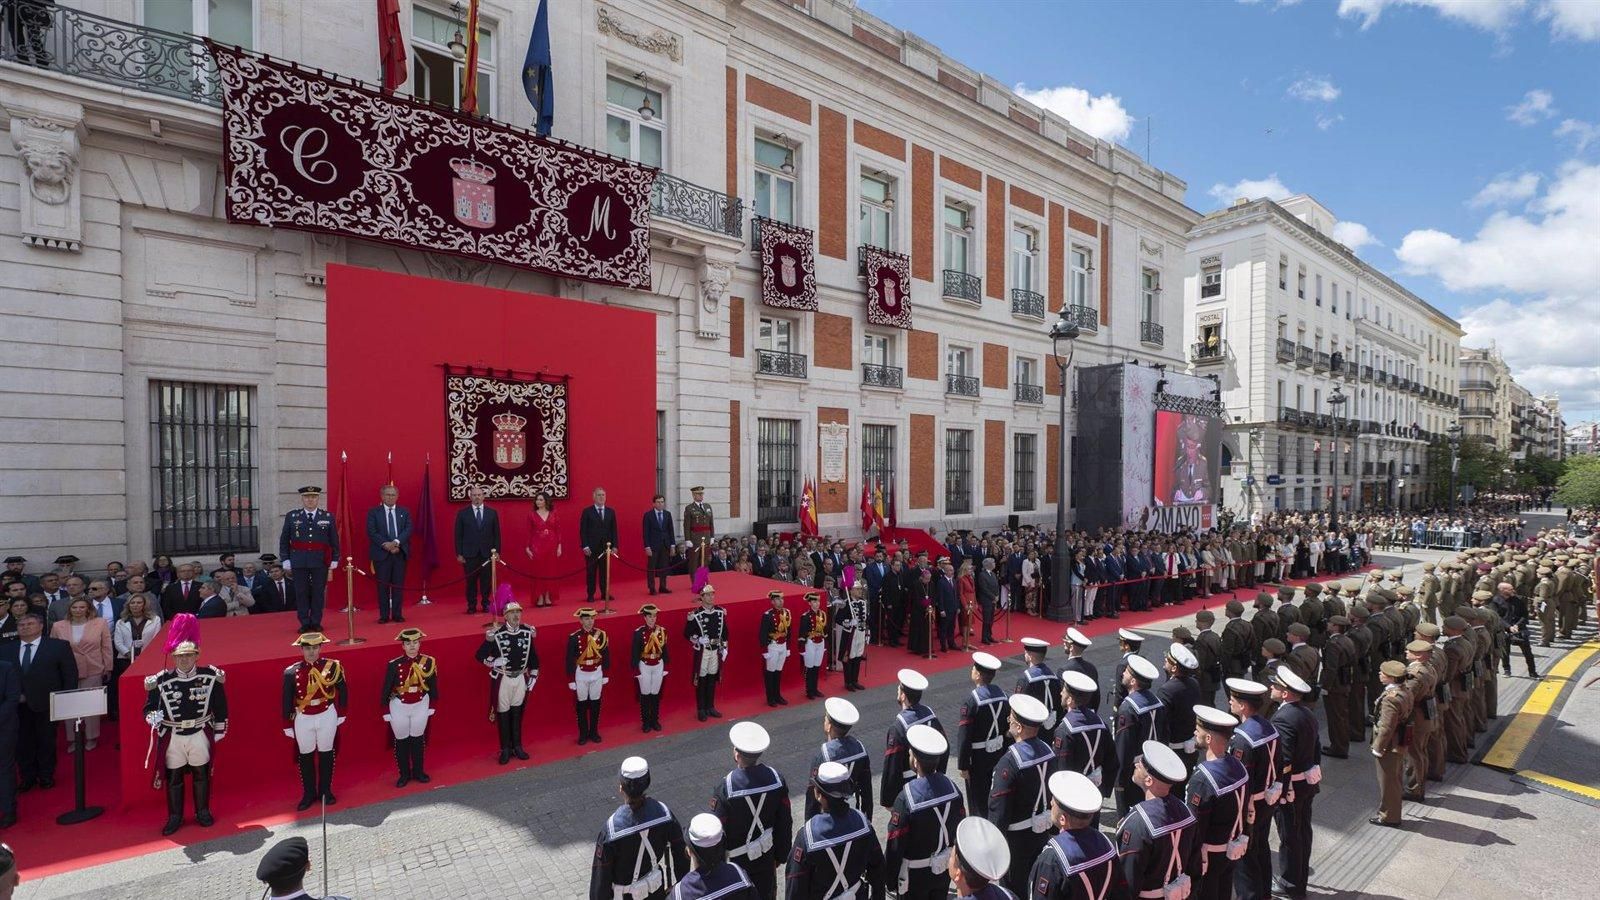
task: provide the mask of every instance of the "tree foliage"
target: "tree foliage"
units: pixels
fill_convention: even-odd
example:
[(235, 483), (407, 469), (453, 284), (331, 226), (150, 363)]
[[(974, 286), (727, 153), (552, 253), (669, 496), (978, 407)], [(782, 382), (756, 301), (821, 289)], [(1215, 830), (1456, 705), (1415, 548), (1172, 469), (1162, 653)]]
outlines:
[(1565, 472), (1558, 478), (1555, 496), (1556, 502), (1569, 507), (1584, 507), (1600, 505), (1600, 456), (1577, 456), (1565, 460)]

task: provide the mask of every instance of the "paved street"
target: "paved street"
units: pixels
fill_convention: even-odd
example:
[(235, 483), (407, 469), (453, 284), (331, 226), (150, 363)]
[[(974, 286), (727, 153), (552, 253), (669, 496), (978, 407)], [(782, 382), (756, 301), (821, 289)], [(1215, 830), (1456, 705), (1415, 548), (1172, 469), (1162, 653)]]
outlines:
[[(688, 734), (670, 734), (626, 747), (613, 744), (581, 758), (466, 785), (408, 794), (401, 800), (333, 814), (328, 821), (328, 891), (360, 898), (580, 897), (586, 894), (594, 834), (615, 803), (615, 772), (622, 757), (641, 752), (652, 761), (655, 793), (684, 819), (706, 807), (710, 789), (731, 763), (725, 725)], [(1407, 824), (1401, 832), (1366, 825), (1376, 806), (1374, 766), (1360, 744), (1349, 759), (1325, 761), (1326, 780), (1315, 809), (1314, 895), (1334, 897), (1483, 897), (1569, 895), (1588, 871), (1586, 852), (1600, 826), (1600, 810), (1560, 795), (1524, 787), (1504, 773), (1476, 766), (1453, 766), (1445, 785), (1433, 785), (1428, 804), (1406, 803)], [(260, 896), (252, 873), (263, 848), (294, 833), (311, 839), (317, 870), (313, 891), (320, 894), (320, 840), (317, 830), (302, 824), (248, 833), (24, 884), (16, 896), (29, 900), (74, 897), (179, 897), (196, 900)], [(820, 735), (821, 704), (790, 706), (759, 718), (774, 738), (767, 760), (790, 779), (798, 814), (802, 779)], [(895, 707), (892, 687), (854, 694), (864, 718), (857, 733), (875, 750)], [(965, 669), (932, 677), (931, 704), (950, 723), (968, 682)], [(1600, 726), (1575, 721), (1561, 728), (1560, 754), (1582, 752), (1592, 760)], [(1519, 660), (1500, 688), (1501, 712), (1514, 711), (1533, 688)], [(1431, 551), (1379, 558), (1384, 565), (1406, 565), (1406, 582), (1416, 584), (1420, 563), (1443, 555)], [(1192, 624), (1192, 615), (1148, 628), (1147, 654), (1156, 659), (1173, 624)], [(1115, 645), (1102, 638), (1089, 653), (1092, 661), (1108, 674), (1117, 657)], [(1574, 641), (1537, 651), (1542, 671)], [(1599, 687), (1573, 701), (1592, 712), (1600, 711)], [(1000, 680), (1008, 686), (1016, 677), (1017, 662), (1009, 658)], [(899, 664), (897, 653), (879, 654), (880, 664)], [(875, 822), (881, 832), (887, 817), (880, 809)]]

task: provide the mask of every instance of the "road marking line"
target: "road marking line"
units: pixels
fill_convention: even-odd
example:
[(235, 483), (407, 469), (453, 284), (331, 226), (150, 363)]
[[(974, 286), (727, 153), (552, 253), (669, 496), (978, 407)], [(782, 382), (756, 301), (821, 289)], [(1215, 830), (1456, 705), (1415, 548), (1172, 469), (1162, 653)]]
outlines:
[(1600, 789), (1570, 781), (1546, 774), (1527, 770), (1523, 770), (1516, 773), (1518, 777), (1590, 799), (1600, 801)]
[[(1580, 668), (1600, 651), (1600, 640), (1587, 642), (1567, 652), (1549, 671), (1545, 677), (1534, 689), (1513, 720), (1502, 732), (1494, 745), (1480, 760), (1482, 764), (1507, 771), (1515, 771), (1522, 755), (1535, 738), (1540, 727)], [(1548, 780), (1553, 776), (1537, 776)]]

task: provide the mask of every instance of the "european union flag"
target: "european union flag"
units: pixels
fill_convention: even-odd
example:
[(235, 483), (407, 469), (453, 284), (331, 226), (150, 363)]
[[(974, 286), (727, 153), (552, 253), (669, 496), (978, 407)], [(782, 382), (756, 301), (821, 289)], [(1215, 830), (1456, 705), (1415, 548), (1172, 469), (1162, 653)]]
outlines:
[(522, 71), (522, 81), (525, 93), (536, 114), (535, 128), (539, 135), (548, 136), (553, 125), (553, 86), (552, 63), (547, 13), (547, 0), (540, 0)]

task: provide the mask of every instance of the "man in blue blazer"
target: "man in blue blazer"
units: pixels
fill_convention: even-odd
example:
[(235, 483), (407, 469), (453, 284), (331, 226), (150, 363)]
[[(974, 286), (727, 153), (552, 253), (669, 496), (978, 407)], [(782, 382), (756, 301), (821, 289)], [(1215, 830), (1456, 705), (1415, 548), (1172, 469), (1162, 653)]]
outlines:
[(676, 542), (675, 529), (672, 513), (665, 508), (665, 496), (657, 493), (652, 499), (652, 508), (644, 513), (642, 523), (644, 548), (647, 558), (647, 587), (651, 595), (669, 592), (667, 585), (667, 576), (671, 567), (671, 551)]
[(413, 525), (410, 512), (406, 508), (398, 506), (398, 489), (392, 484), (383, 487), (380, 492), (381, 504), (370, 509), (367, 515), (366, 529), (369, 542), (369, 555), (377, 584), (379, 624), (405, 621), (402, 614), (402, 591)]

